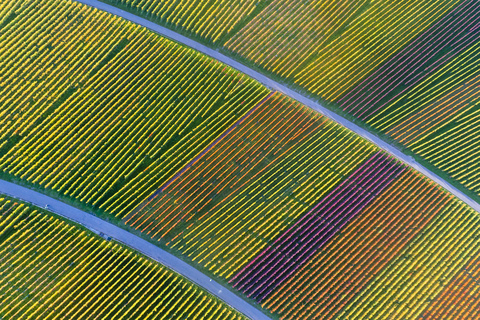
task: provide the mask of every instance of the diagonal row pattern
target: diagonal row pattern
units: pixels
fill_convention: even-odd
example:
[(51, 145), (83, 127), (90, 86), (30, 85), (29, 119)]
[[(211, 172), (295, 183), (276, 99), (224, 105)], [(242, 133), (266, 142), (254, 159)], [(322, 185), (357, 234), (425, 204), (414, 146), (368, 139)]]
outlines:
[[(161, 265), (146, 258), (118, 243), (107, 241), (80, 227), (22, 203), (12, 202), (9, 198), (0, 197), (0, 319), (77, 319), (81, 320), (94, 319), (143, 319), (147, 320), (186, 319), (222, 319), (239, 320), (245, 317), (189, 281)], [(14, 217), (12, 223), (2, 217)]]
[(148, 200), (137, 210), (128, 215), (125, 220), (127, 224), (172, 247), (219, 275), (229, 278), (294, 222), (299, 217), (342, 181), (376, 150), (373, 145), (353, 135), (345, 129), (295, 102), (280, 93), (276, 93), (242, 123), (166, 188)]
[(280, 314), (282, 319), (334, 319), (336, 314), (368, 284), (391, 260), (395, 258), (412, 239), (452, 200), (452, 196), (441, 190), (433, 183), (409, 168), (355, 217), (306, 263), (266, 299), (263, 306)]
[(233, 286), (259, 301), (263, 300), (277, 287), (281, 284), (323, 246), (351, 219), (367, 205), (403, 171), (404, 167), (396, 163), (394, 159), (378, 151), (372, 156), (359, 168), (354, 172), (293, 225), (244, 268), (230, 280)]
[(480, 13), (475, 8), (478, 2), (473, 0), (463, 2), (412, 41), (399, 52), (393, 56), (374, 72), (349, 91), (337, 101), (344, 110), (363, 120), (367, 119), (389, 104), (394, 99), (433, 73), (447, 63), (477, 40), (479, 34), (473, 29), (480, 21)]

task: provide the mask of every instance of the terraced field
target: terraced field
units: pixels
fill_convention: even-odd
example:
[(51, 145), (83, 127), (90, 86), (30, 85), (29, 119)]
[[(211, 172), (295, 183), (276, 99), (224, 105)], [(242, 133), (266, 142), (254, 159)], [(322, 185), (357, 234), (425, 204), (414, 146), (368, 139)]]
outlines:
[[(268, 1), (256, 3), (256, 9), (252, 10), (249, 4), (234, 13), (242, 18), (222, 39), (202, 33), (201, 40), (209, 40), (213, 46), (303, 91), (322, 101), (333, 109), (361, 120), (364, 126), (382, 134), (421, 159), (463, 188), (480, 202), (480, 171), (478, 106), (479, 44), (480, 3), (474, 0), (422, 1)], [(168, 7), (158, 0), (139, 1), (107, 0), (112, 4), (122, 6), (148, 18), (156, 17), (158, 23), (180, 30), (197, 39), (200, 34), (189, 27), (219, 12), (216, 1), (179, 19), (165, 21), (165, 17), (195, 5), (195, 1), (169, 2), (168, 10), (155, 12), (148, 8)], [(237, 2), (230, 1), (226, 6), (236, 7)], [(219, 19), (223, 19), (226, 14), (218, 14)], [(446, 158), (437, 156), (446, 153)]]
[(62, 220), (41, 210), (5, 197), (0, 197), (0, 293), (0, 318), (5, 319), (170, 319), (247, 319), (177, 274), (119, 244), (104, 240), (73, 224)]

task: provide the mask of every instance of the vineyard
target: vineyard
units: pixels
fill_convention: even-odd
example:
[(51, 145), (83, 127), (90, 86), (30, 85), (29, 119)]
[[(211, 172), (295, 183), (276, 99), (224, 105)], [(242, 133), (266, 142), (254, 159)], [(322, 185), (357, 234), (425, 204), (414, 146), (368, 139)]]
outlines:
[[(283, 319), (388, 318), (415, 318), (428, 308), (432, 308), (430, 301), (442, 294), (448, 284), (456, 279), (472, 258), (479, 254), (480, 218), (478, 214), (425, 178), (329, 120), (309, 110), (279, 93), (275, 93), (211, 150), (169, 184), (145, 200), (143, 204), (124, 218), (126, 224), (157, 240), (229, 282), (234, 287)], [(474, 312), (469, 306), (464, 312)]]
[[(262, 305), (281, 314), (283, 319), (330, 319), (351, 317), (355, 319), (373, 318), (378, 319), (414, 319), (456, 274), (470, 257), (478, 256), (478, 240), (474, 240), (478, 234), (479, 216), (417, 173), (409, 169), (404, 172), (357, 214), (346, 227), (315, 253), (309, 261), (299, 268), (271, 294), (262, 300)], [(470, 308), (456, 305), (457, 309), (466, 311)]]
[(300, 267), (305, 264), (308, 260), (367, 205), (402, 172), (404, 168), (388, 157), (380, 153), (376, 153), (367, 160), (345, 180), (341, 183), (310, 210), (299, 219), (293, 225), (280, 235), (274, 241), (233, 277), (231, 281), (235, 287), (258, 300), (262, 301)]
[(480, 301), (479, 297), (480, 281), (480, 263), (478, 255), (474, 258), (463, 268), (455, 278), (451, 280), (449, 284), (442, 292), (434, 302), (430, 304), (428, 308), (422, 315), (423, 319), (433, 320), (440, 319), (474, 319), (479, 317), (480, 311)]
[[(427, 178), (363, 138), (287, 96), (271, 90), (226, 65), (118, 17), (69, 0), (0, 0), (0, 172), (5, 177), (86, 207), (175, 254), (279, 319), (472, 319), (480, 317), (480, 215)], [(106, 0), (207, 42), (291, 82), (398, 143), (480, 196), (480, 63), (480, 6), (478, 0), (418, 1), (212, 1)], [(107, 241), (38, 208), (0, 196), (0, 319), (245, 319), (240, 314), (180, 276), (118, 243)]]
[[(1, 98), (2, 127), (0, 153), (0, 168), (6, 173), (114, 213), (133, 208), (145, 197), (158, 188), (174, 173), (185, 165), (268, 94), (268, 90), (249, 78), (214, 60), (118, 18), (100, 13), (76, 2), (33, 0), (26, 4), (22, 1), (2, 1), (1, 12), (21, 12), (5, 25), (11, 32), (0, 35), (2, 63)], [(15, 35), (21, 32), (25, 38)]]
[(159, 23), (189, 32), (199, 38), (207, 40), (213, 43), (218, 43), (246, 21), (250, 15), (254, 15), (258, 8), (263, 6), (272, 0), (232, 0), (224, 1), (216, 0), (212, 1), (188, 0), (170, 0), (166, 1), (152, 0), (106, 0), (106, 2), (112, 3), (145, 16)]
[[(477, 152), (479, 140), (477, 115), (479, 100), (478, 96), (480, 17), (480, 5), (477, 0), (419, 1), (350, 1), (280, 1), (248, 2), (240, 10), (233, 1), (223, 6), (233, 8), (230, 14), (243, 18), (230, 20), (233, 24), (226, 27), (223, 19), (227, 17), (218, 7), (216, 1), (192, 11), (198, 1), (150, 1), (108, 0), (113, 4), (125, 6), (146, 17), (157, 17), (158, 22), (174, 29), (180, 28), (193, 38), (210, 39), (212, 45), (248, 64), (258, 67), (325, 102), (333, 109), (347, 113), (360, 120), (370, 129), (380, 132), (441, 171), (480, 198), (480, 156)], [(207, 36), (190, 26), (202, 24), (205, 18), (218, 22), (221, 30), (228, 29), (222, 36)], [(440, 155), (449, 155), (444, 159)]]
[(0, 203), (0, 308), (0, 319), (173, 319), (246, 319), (217, 299), (210, 296), (184, 278), (122, 246), (102, 239), (72, 224), (21, 203), (2, 197)]
[(480, 82), (480, 67), (478, 63), (480, 56), (480, 42), (477, 28), (480, 21), (480, 8), (477, 1), (464, 1), (395, 55), (338, 101), (344, 110), (365, 121), (374, 128), (385, 133), (455, 179), (480, 196), (480, 156), (478, 151), (480, 122), (478, 121), (480, 96), (478, 89)]
[(276, 93), (263, 104), (213, 149), (162, 191), (147, 201), (124, 219), (127, 224), (168, 245), (206, 267), (212, 272), (228, 279), (274, 239), (283, 230), (337, 184), (351, 174), (363, 161), (374, 153), (376, 149), (351, 132), (284, 96)]
[(285, 78), (292, 78), (302, 66), (313, 58), (321, 46), (327, 45), (342, 29), (347, 22), (352, 20), (368, 6), (368, 1), (357, 1), (345, 0), (339, 1), (330, 0), (326, 1), (274, 1), (225, 44), (226, 48), (250, 60), (256, 64)]

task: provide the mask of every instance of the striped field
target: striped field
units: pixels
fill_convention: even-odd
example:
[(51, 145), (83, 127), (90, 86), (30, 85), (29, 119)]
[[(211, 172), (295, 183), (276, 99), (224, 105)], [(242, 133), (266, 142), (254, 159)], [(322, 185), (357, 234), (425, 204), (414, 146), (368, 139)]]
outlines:
[(133, 24), (77, 3), (62, 0), (0, 1), (0, 11), (5, 15), (17, 14), (6, 26), (11, 31), (0, 35), (0, 68), (4, 71), (0, 76), (0, 124), (0, 168), (4, 173), (23, 179), (42, 188), (50, 189), (111, 213), (120, 214), (135, 206), (193, 158), (269, 93), (267, 89), (244, 75), (191, 49), (184, 47)]
[[(129, 22), (69, 0), (0, 0), (0, 168), (2, 176), (107, 214), (109, 218), (181, 257), (280, 319), (474, 319), (479, 317), (480, 215), (423, 176), (354, 133), (279, 92), (274, 92), (226, 65)], [(480, 63), (480, 4), (478, 0), (416, 1), (279, 1), (111, 0), (136, 12), (217, 46), (297, 85), (410, 150), (480, 197)], [(2, 196), (0, 200), (0, 319), (243, 319), (243, 317), (176, 274), (119, 245), (101, 239), (80, 228), (32, 207)]]
[[(478, 121), (479, 99), (479, 84), (480, 4), (478, 0), (416, 1), (407, 0), (395, 1), (350, 1), (259, 1), (254, 3), (248, 0), (240, 10), (235, 1), (223, 2), (220, 10), (218, 1), (205, 3), (201, 8), (194, 10), (197, 1), (159, 1), (110, 0), (112, 4), (126, 5), (148, 18), (162, 16), (158, 22), (175, 29), (180, 28), (195, 38), (205, 36), (205, 32), (187, 28), (202, 24), (205, 18), (222, 27), (217, 30), (231, 30), (222, 36), (222, 40), (210, 44), (245, 62), (266, 71), (272, 76), (307, 91), (333, 109), (347, 113), (360, 120), (370, 129), (384, 134), (425, 161), (441, 175), (450, 179), (472, 197), (480, 201), (480, 172), (479, 137), (480, 125)], [(235, 16), (227, 29), (224, 20), (229, 14)], [(230, 13), (224, 14), (222, 8)]]
[(229, 278), (241, 267), (324, 195), (353, 171), (376, 150), (374, 146), (367, 143), (347, 130), (280, 94), (276, 93), (209, 152), (167, 187), (125, 218), (127, 224), (168, 245), (206, 267), (214, 273)]
[(166, 319), (247, 319), (187, 280), (162, 266), (145, 258), (121, 245), (104, 240), (74, 225), (33, 207), (2, 197), (0, 203), (0, 318), (5, 319)]

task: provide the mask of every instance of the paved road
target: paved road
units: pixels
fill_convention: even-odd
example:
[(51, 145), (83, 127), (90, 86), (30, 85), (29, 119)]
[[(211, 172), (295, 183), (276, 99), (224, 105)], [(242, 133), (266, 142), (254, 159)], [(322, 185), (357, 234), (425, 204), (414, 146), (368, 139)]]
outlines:
[[(158, 247), (114, 225), (85, 212), (42, 194), (0, 179), (0, 192), (41, 207), (48, 205), (49, 210), (71, 220), (81, 224), (93, 231), (102, 233), (140, 252), (166, 266), (194, 282), (250, 318), (256, 320), (271, 319), (260, 311), (224, 287), (193, 267)], [(279, 91), (291, 97), (339, 123), (375, 144), (387, 152), (416, 169), (446, 189), (480, 213), (480, 205), (440, 177), (414, 161), (415, 160), (371, 133), (337, 114), (332, 112), (316, 102), (306, 97), (230, 58), (189, 38), (135, 15), (96, 0), (77, 0), (77, 1), (124, 18), (148, 28), (164, 36), (197, 50), (222, 62), (248, 75), (273, 90)]]
[(250, 76), (273, 90), (279, 91), (291, 97), (339, 123), (380, 147), (388, 153), (419, 171), (440, 185), (480, 213), (480, 204), (469, 197), (448, 182), (418, 163), (411, 157), (379, 138), (375, 135), (335, 113), (329, 110), (318, 103), (256, 71), (210, 48), (180, 34), (138, 16), (115, 7), (101, 2), (97, 0), (77, 0), (77, 1), (124, 18), (138, 24), (148, 28), (164, 36), (197, 50), (222, 62)]
[(255, 320), (270, 320), (270, 318), (238, 296), (193, 267), (169, 253), (129, 232), (120, 228), (93, 215), (75, 208), (55, 199), (21, 186), (0, 179), (0, 193), (8, 195), (43, 208), (48, 204), (48, 210), (80, 224), (84, 226), (98, 234), (100, 232), (134, 249), (155, 260), (180, 274), (202, 287), (248, 317)]

